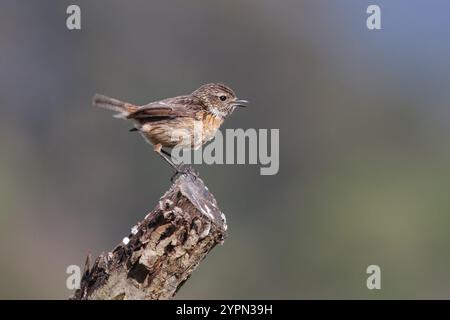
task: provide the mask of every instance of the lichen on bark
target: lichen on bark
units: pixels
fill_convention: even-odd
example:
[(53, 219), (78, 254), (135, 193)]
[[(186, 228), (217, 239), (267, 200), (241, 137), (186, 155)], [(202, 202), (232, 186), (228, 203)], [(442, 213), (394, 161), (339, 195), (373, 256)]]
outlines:
[(211, 249), (217, 244), (222, 244), (226, 236), (227, 225), (224, 214), (219, 210), (215, 198), (208, 190), (201, 179), (192, 174), (178, 176), (171, 187), (160, 199), (154, 210), (133, 227), (126, 244), (122, 242), (110, 252), (101, 254), (92, 265), (89, 256), (86, 261), (85, 268), (80, 287), (71, 298), (76, 300), (95, 299), (146, 299), (151, 300), (172, 298)]

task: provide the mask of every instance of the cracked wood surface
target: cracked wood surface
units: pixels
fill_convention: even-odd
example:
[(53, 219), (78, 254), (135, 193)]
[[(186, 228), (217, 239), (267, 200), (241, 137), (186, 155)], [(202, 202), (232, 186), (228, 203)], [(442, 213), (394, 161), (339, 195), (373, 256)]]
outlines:
[(216, 200), (206, 187), (201, 179), (192, 175), (181, 175), (175, 181), (171, 187), (161, 198), (155, 209), (151, 212), (133, 228), (127, 244), (123, 242), (112, 251), (108, 253), (102, 253), (95, 261), (92, 266), (90, 256), (86, 260), (85, 268), (81, 281), (80, 287), (71, 298), (76, 300), (95, 299), (171, 299), (195, 269), (201, 261), (216, 244), (222, 244), (226, 236), (227, 225), (224, 214), (219, 210)]

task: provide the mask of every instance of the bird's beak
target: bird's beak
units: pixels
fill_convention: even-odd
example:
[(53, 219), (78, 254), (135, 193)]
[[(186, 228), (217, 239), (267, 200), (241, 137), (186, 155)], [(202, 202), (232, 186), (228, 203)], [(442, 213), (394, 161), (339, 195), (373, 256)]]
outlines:
[(249, 101), (245, 100), (238, 99), (234, 101), (233, 100), (233, 105), (239, 107), (247, 107), (247, 106), (249, 103)]

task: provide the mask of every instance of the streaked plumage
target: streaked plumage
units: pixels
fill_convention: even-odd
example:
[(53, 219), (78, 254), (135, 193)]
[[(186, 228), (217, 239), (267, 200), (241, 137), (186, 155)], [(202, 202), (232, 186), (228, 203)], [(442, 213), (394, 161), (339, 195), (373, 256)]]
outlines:
[[(234, 91), (223, 84), (211, 83), (202, 86), (189, 95), (175, 97), (153, 102), (140, 106), (124, 102), (98, 94), (94, 96), (93, 105), (99, 107), (109, 109), (118, 112), (115, 117), (131, 120), (147, 141), (156, 146), (160, 145), (164, 148), (171, 148), (180, 143), (186, 148), (198, 148), (204, 143), (212, 139), (223, 122), (234, 110), (238, 106), (243, 106), (244, 100), (237, 100)], [(202, 130), (200, 135), (194, 133), (194, 123), (202, 123)], [(189, 145), (182, 141), (183, 134), (188, 134), (190, 138)]]

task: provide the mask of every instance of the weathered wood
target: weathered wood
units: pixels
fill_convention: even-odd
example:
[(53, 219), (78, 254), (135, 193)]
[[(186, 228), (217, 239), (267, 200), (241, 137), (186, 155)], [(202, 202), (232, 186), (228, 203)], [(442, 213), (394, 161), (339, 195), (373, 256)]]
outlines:
[(157, 207), (133, 228), (130, 235), (112, 251), (106, 254), (102, 253), (95, 261), (91, 267), (90, 255), (87, 259), (80, 286), (71, 299), (82, 300), (91, 299), (169, 299), (173, 297), (202, 260), (215, 245), (224, 241), (227, 227), (224, 214), (220, 211), (214, 198), (201, 179), (190, 174), (179, 176), (168, 191), (161, 197)]

